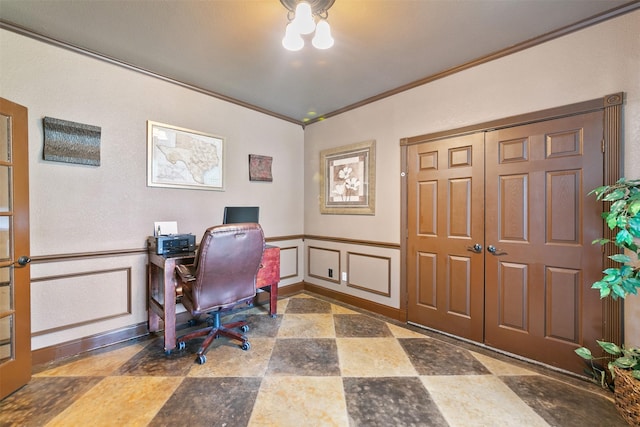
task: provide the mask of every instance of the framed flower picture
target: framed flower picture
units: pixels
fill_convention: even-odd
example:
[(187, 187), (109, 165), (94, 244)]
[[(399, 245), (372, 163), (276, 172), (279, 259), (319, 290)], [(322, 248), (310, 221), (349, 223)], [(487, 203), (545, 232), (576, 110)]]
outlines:
[(320, 210), (322, 214), (350, 214), (375, 215), (375, 140), (350, 145), (321, 151), (320, 156), (321, 185), (320, 194)]

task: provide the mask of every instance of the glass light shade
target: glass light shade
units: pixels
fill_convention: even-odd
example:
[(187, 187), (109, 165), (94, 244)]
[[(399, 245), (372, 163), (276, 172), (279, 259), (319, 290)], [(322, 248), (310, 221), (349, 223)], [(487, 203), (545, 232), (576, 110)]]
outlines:
[(320, 20), (316, 27), (316, 31), (314, 37), (312, 40), (312, 45), (318, 49), (327, 49), (333, 46), (335, 40), (332, 38), (329, 23), (325, 20)]
[(309, 34), (313, 32), (315, 28), (315, 23), (312, 14), (312, 9), (308, 2), (303, 1), (298, 3), (295, 10), (295, 17), (292, 22), (297, 28), (298, 34)]
[(303, 48), (304, 44), (304, 41), (298, 32), (297, 32), (294, 24), (291, 23), (286, 26), (285, 35), (282, 40), (282, 44), (285, 49), (292, 51), (297, 51)]

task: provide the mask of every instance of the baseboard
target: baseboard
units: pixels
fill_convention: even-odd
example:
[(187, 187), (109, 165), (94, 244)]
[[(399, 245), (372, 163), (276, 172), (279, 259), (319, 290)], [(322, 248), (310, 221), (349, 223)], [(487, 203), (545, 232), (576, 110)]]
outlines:
[(33, 365), (38, 365), (70, 357), (88, 351), (125, 341), (144, 336), (149, 334), (147, 321), (120, 329), (82, 338), (75, 340), (31, 351)]
[(406, 322), (406, 312), (399, 309), (387, 306), (347, 294), (338, 292), (316, 285), (304, 282), (304, 290), (313, 293), (327, 297), (377, 314), (402, 322)]
[(280, 287), (278, 289), (278, 296), (281, 297), (289, 297), (296, 294), (304, 291), (305, 289), (305, 283), (303, 282), (298, 282), (298, 283), (291, 285)]
[[(39, 365), (74, 356), (81, 353), (125, 341), (145, 336), (149, 334), (147, 321), (120, 329), (99, 334), (39, 349), (32, 351), (32, 365)], [(300, 282), (278, 288), (278, 298), (288, 297), (306, 291), (320, 295), (399, 321), (406, 322), (406, 313), (398, 309), (387, 306), (304, 282)], [(269, 294), (265, 292), (257, 293), (255, 304), (269, 304)], [(179, 321), (186, 321), (187, 312), (178, 314)]]

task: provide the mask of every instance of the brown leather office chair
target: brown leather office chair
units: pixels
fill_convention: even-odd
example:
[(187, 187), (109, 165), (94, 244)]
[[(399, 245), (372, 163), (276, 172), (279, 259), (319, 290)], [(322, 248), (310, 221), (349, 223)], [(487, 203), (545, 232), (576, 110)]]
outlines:
[(182, 282), (182, 304), (196, 319), (206, 313), (212, 316), (208, 319), (209, 327), (186, 334), (177, 340), (178, 349), (184, 349), (186, 341), (198, 337), (207, 336), (197, 352), (196, 362), (202, 364), (206, 362), (205, 354), (213, 340), (220, 336), (224, 336), (242, 341), (241, 348), (246, 351), (251, 347), (246, 336), (230, 329), (241, 328), (242, 332), (248, 332), (248, 327), (245, 321), (239, 321), (224, 325), (220, 324), (220, 314), (242, 304), (251, 304), (256, 294), (256, 278), (260, 265), (265, 245), (263, 230), (258, 223), (240, 223), (212, 227), (207, 229), (200, 244), (194, 265), (177, 265), (178, 282)]

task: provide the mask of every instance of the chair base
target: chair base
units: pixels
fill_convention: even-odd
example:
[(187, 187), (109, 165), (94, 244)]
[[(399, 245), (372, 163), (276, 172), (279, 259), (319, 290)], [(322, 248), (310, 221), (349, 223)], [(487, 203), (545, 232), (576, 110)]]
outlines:
[(203, 364), (207, 361), (205, 354), (214, 340), (221, 336), (241, 341), (240, 348), (246, 351), (250, 349), (250, 344), (247, 337), (243, 334), (231, 329), (240, 328), (242, 332), (246, 333), (249, 329), (246, 320), (238, 321), (222, 325), (220, 322), (220, 312), (215, 312), (208, 321), (213, 321), (212, 326), (194, 331), (178, 338), (177, 343), (179, 349), (185, 349), (185, 342), (195, 338), (204, 336), (206, 337), (197, 352), (196, 363)]

